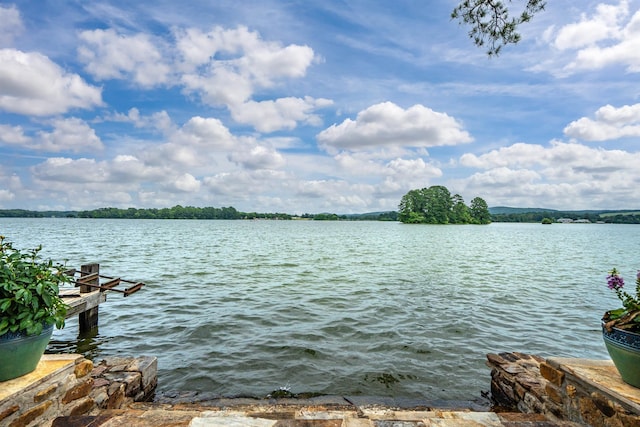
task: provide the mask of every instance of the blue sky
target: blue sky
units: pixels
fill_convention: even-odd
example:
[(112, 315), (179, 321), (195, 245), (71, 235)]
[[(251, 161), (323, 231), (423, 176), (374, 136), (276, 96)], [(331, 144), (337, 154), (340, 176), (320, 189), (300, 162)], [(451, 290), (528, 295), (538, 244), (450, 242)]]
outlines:
[[(0, 1), (0, 209), (75, 210), (109, 207), (232, 206), (242, 211), (305, 213), (355, 213), (396, 209), (403, 194), (412, 189), (442, 184), (468, 201), (479, 195), (491, 206), (544, 207), (559, 209), (640, 209), (640, 1), (549, 0), (546, 10), (521, 29), (522, 43), (506, 47), (498, 58), (489, 58), (466, 37), (466, 28), (448, 18), (457, 1), (383, 0), (138, 1), (22, 0), (16, 3)], [(517, 11), (524, 1), (511, 3)]]

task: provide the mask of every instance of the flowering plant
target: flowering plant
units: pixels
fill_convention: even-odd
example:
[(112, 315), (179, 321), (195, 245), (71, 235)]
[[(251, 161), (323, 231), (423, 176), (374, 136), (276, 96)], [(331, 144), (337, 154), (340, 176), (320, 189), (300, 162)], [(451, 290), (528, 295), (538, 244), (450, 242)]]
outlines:
[(636, 276), (636, 283), (635, 296), (628, 293), (622, 290), (624, 286), (624, 280), (615, 267), (609, 273), (607, 277), (607, 284), (609, 288), (615, 291), (617, 296), (622, 302), (623, 307), (618, 309), (607, 311), (603, 317), (604, 325), (608, 332), (614, 327), (627, 330), (634, 332), (640, 332), (640, 269)]

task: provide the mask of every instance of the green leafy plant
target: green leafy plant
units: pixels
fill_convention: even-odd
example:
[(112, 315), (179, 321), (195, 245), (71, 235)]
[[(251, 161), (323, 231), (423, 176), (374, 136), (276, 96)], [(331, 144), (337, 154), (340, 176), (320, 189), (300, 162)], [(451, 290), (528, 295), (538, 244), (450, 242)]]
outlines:
[(71, 277), (64, 273), (65, 268), (59, 264), (55, 264), (50, 260), (41, 260), (39, 256), (42, 246), (28, 250), (21, 250), (14, 248), (12, 242), (6, 241), (5, 236), (0, 236), (0, 336), (9, 333), (22, 333), (28, 335), (37, 335), (42, 332), (43, 328), (55, 324), (58, 329), (63, 328), (66, 315), (67, 307), (59, 296), (59, 285), (71, 281)]
[(635, 296), (623, 291), (624, 284), (624, 280), (615, 267), (609, 273), (607, 277), (607, 284), (610, 289), (615, 291), (617, 296), (622, 303), (623, 307), (613, 310), (607, 311), (602, 319), (605, 327), (609, 332), (614, 327), (640, 333), (640, 269), (636, 276), (636, 283)]

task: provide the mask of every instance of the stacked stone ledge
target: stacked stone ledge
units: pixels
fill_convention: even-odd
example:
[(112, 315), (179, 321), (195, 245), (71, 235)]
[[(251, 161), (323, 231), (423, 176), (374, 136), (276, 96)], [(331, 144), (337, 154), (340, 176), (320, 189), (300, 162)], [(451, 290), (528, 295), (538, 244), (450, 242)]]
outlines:
[(121, 409), (136, 401), (144, 401), (152, 398), (157, 382), (157, 359), (153, 357), (144, 357), (133, 359), (109, 358), (94, 367), (93, 363), (79, 355), (44, 355), (35, 372), (13, 380), (0, 382), (0, 426), (15, 427), (48, 426), (58, 417), (98, 414), (102, 409)]
[[(635, 389), (623, 383), (617, 376), (615, 369), (610, 361), (588, 361), (577, 359), (545, 359), (537, 356), (514, 352), (514, 353), (487, 354), (487, 364), (491, 369), (491, 390), (492, 398), (497, 407), (521, 412), (542, 414), (554, 421), (569, 421), (588, 426), (601, 427), (640, 427), (640, 389)], [(604, 378), (601, 384), (591, 379), (595, 376)], [(574, 362), (579, 368), (571, 369)], [(610, 388), (612, 382), (617, 385)]]
[(147, 401), (152, 399), (157, 385), (157, 357), (142, 356), (138, 358), (130, 358), (108, 357), (101, 361), (93, 370), (91, 375), (94, 380), (94, 385), (91, 394), (99, 409), (119, 409), (127, 406), (133, 402)]
[[(65, 355), (61, 357), (49, 356), (47, 361), (64, 365), (64, 367), (49, 373), (37, 380), (32, 382), (17, 392), (5, 395), (0, 402), (0, 425), (11, 427), (38, 425), (47, 425), (56, 417), (60, 415), (75, 415), (85, 413), (96, 405), (90, 395), (94, 381), (90, 375), (93, 366), (92, 362), (85, 359), (78, 355), (71, 356)], [(1, 386), (7, 390), (22, 379), (17, 379), (3, 382)]]

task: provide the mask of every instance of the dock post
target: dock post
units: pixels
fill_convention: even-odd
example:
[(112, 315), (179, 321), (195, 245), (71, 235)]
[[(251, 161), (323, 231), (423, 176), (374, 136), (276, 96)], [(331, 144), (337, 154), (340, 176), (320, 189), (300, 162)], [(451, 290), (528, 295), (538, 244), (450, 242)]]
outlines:
[[(91, 308), (86, 311), (79, 313), (79, 330), (80, 334), (89, 332), (98, 327), (98, 304), (95, 307)], [(80, 277), (95, 273), (99, 274), (99, 264), (97, 263), (81, 265), (81, 273)], [(86, 293), (96, 289), (89, 286), (80, 285), (80, 293)], [(99, 276), (88, 282), (90, 284), (99, 285)]]

